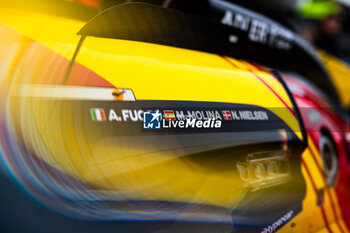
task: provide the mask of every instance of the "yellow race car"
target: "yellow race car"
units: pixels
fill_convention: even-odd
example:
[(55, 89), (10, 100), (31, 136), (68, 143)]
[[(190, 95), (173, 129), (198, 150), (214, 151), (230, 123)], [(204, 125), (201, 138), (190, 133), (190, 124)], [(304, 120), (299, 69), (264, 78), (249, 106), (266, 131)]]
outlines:
[[(223, 227), (230, 232), (348, 232), (342, 218), (337, 197), (332, 187), (328, 187), (322, 174), (322, 162), (315, 145), (309, 141), (298, 109), (290, 92), (277, 71), (259, 68), (254, 62), (281, 69), (289, 68), (304, 75), (315, 74), (324, 81), (319, 84), (320, 89), (331, 89), (327, 93), (336, 106), (339, 101), (325, 70), (315, 54), (300, 38), (279, 24), (243, 8), (221, 0), (210, 0), (205, 5), (211, 12), (207, 15), (182, 11), (186, 4), (166, 7), (147, 3), (127, 3), (114, 6), (100, 13), (88, 22), (46, 13), (6, 6), (0, 8), (0, 96), (0, 139), (2, 164), (6, 171), (37, 201), (62, 214), (70, 221), (82, 221), (77, 231), (86, 231), (84, 225), (92, 221), (101, 223), (98, 232), (108, 232), (103, 223), (128, 221), (130, 226), (114, 229), (118, 232), (149, 232), (140, 223), (146, 220), (153, 222), (187, 222), (199, 224), (216, 224), (214, 228), (201, 229), (201, 232), (222, 232)], [(308, 62), (314, 72), (297, 69), (301, 62)], [(55, 219), (51, 218), (43, 225), (52, 233)], [(191, 225), (181, 225), (181, 232), (191, 232)], [(288, 66), (295, 56), (302, 53), (300, 60)], [(70, 232), (73, 228), (67, 225), (60, 230)]]

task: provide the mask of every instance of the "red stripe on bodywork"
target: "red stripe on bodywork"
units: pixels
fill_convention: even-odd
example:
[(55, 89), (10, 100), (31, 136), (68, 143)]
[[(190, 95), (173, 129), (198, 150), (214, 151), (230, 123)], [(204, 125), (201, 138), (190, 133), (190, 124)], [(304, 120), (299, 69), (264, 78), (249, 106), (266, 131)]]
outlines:
[(273, 89), (273, 88), (268, 85), (261, 77), (248, 68), (248, 72), (249, 71), (262, 82), (265, 86), (269, 88), (272, 93), (274, 93), (274, 94), (286, 107), (293, 115), (295, 118), (296, 116), (296, 115), (294, 111), (289, 106)]
[[(325, 186), (325, 191), (326, 189), (327, 194), (329, 197), (331, 204), (332, 210), (335, 216), (335, 220), (341, 232), (344, 233), (344, 231), (340, 223), (339, 224), (339, 219), (338, 219), (336, 210), (335, 206), (334, 201), (330, 193), (329, 188), (327, 184), (323, 170), (317, 159), (315, 154), (311, 148), (309, 148), (310, 152), (315, 163), (320, 173)], [(314, 143), (316, 146), (315, 142)]]
[[(249, 68), (246, 68), (246, 69), (262, 82), (279, 100), (283, 103), (288, 110), (292, 113), (295, 118), (296, 116), (296, 115), (294, 111), (289, 106), (278, 94), (278, 93), (274, 91), (272, 87), (270, 87), (268, 83), (267, 84), (263, 78), (262, 78), (257, 74)], [(233, 66), (233, 67), (238, 68), (236, 65), (227, 58), (223, 56), (221, 56), (223, 59)]]
[[(271, 87), (258, 75), (248, 68), (246, 69), (250, 72), (262, 82), (265, 86), (269, 88), (269, 89), (287, 108), (293, 115), (295, 118), (296, 116), (295, 112), (287, 105), (287, 104)], [(302, 162), (309, 177), (313, 187), (315, 193), (317, 196), (317, 188), (315, 183), (313, 179), (312, 178), (310, 171), (307, 166), (304, 160), (302, 158)], [(324, 210), (323, 206), (321, 204), (320, 209), (321, 207), (321, 211), (325, 224), (326, 227), (329, 232), (332, 233), (332, 231), (329, 225), (327, 217)], [(223, 56), (221, 56), (223, 59), (233, 66), (233, 67), (238, 68), (235, 64), (230, 61), (230, 60)]]
[[(309, 168), (308, 168), (306, 163), (302, 157), (302, 160), (301, 160), (304, 167), (311, 182), (313, 188), (316, 195), (317, 197), (317, 188), (315, 183), (313, 179), (310, 171)], [(327, 229), (330, 233), (332, 233), (332, 229), (331, 231), (328, 221), (328, 220), (324, 211), (324, 209), (322, 205), (320, 207), (323, 218)]]

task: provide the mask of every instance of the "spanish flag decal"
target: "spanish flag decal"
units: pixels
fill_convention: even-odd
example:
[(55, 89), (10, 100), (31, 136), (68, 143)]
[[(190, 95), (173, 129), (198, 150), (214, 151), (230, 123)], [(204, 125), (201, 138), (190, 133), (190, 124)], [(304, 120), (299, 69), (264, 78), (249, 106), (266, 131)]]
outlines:
[(170, 110), (164, 110), (164, 116), (166, 120), (176, 120), (175, 116), (174, 111)]

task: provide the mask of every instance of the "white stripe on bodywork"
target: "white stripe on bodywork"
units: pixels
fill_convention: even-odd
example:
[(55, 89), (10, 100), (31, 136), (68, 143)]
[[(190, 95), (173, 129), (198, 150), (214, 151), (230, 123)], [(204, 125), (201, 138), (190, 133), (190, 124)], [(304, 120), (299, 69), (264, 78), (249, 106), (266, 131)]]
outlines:
[(102, 109), (96, 108), (95, 111), (96, 116), (97, 120), (98, 121), (102, 121), (101, 110)]
[[(93, 87), (89, 87), (60, 85), (54, 85), (32, 84), (23, 84), (18, 86), (14, 88), (12, 92), (14, 96), (29, 97), (53, 98), (68, 99), (93, 100), (116, 101), (112, 93), (116, 88)], [(132, 90), (128, 89), (118, 88), (119, 91), (124, 92), (124, 96), (123, 101), (136, 101)]]

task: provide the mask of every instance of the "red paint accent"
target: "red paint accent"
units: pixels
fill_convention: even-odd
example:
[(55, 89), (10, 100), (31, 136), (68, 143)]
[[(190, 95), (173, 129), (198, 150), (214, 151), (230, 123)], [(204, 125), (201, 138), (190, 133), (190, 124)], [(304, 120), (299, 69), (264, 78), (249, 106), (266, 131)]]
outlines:
[(254, 67), (259, 70), (263, 70), (262, 71), (264, 70), (263, 67), (258, 64), (251, 61), (249, 62), (248, 63)]
[[(312, 178), (311, 172), (310, 172), (309, 168), (308, 168), (306, 163), (302, 157), (302, 160), (301, 160), (304, 167), (309, 177), (312, 184), (312, 186), (317, 197), (317, 188), (315, 183), (313, 179)], [(324, 211), (324, 210), (323, 206), (320, 206), (321, 211), (325, 224), (326, 227), (329, 232), (332, 233), (332, 229), (331, 231), (328, 221), (328, 220)]]
[(71, 1), (76, 2), (87, 6), (92, 8), (99, 9), (99, 8), (101, 5), (101, 1), (99, 0), (73, 0)]
[[(70, 63), (70, 60), (66, 58), (47, 47), (22, 35), (15, 31), (6, 27), (0, 27), (0, 32), (6, 29), (6, 35), (11, 32), (21, 38), (22, 41), (27, 42), (22, 44), (21, 51), (17, 54), (20, 58), (17, 66), (25, 75), (21, 82), (31, 84), (49, 84), (62, 85), (64, 81), (67, 70)], [(115, 87), (105, 79), (79, 63), (75, 63), (73, 66), (65, 85), (82, 86), (105, 87)]]
[(103, 109), (100, 109), (100, 112), (102, 121), (106, 121), (106, 117), (105, 113)]
[(293, 115), (295, 118), (296, 116), (295, 112), (287, 105), (287, 103), (273, 90), (274, 89), (270, 87), (261, 77), (248, 68), (248, 72), (249, 71), (254, 75), (262, 82), (263, 82), (265, 86), (269, 88), (271, 92), (275, 93), (274, 94), (286, 107)]
[[(295, 88), (291, 89), (298, 105), (301, 109), (301, 113), (303, 118), (306, 129), (308, 132), (309, 136), (315, 145), (319, 145), (320, 131), (325, 128), (330, 133), (338, 152), (339, 164), (339, 176), (335, 188), (337, 200), (342, 204), (339, 205), (342, 215), (342, 216), (336, 219), (339, 223), (340, 219), (344, 220), (346, 226), (338, 224), (342, 232), (350, 226), (350, 205), (348, 201), (349, 197), (350, 173), (350, 168), (347, 157), (347, 152), (344, 146), (344, 136), (342, 133), (343, 128), (345, 128), (345, 124), (344, 119), (335, 112), (332, 109), (323, 97), (322, 93), (303, 80), (298, 79), (282, 74), (282, 76), (289, 86), (293, 85)], [(309, 122), (307, 109), (311, 109), (313, 108), (318, 111), (322, 116), (322, 120), (318, 123)], [(324, 176), (322, 167), (316, 159), (317, 157), (316, 151), (320, 150), (317, 148), (311, 152), (314, 160), (322, 177)], [(335, 201), (332, 197), (330, 190), (326, 189), (327, 194), (330, 198), (332, 205), (335, 205)], [(335, 212), (335, 207), (332, 207), (334, 214)]]
[(229, 60), (229, 59), (224, 56), (219, 56), (227, 62), (234, 67), (239, 69), (239, 67), (235, 64)]
[[(251, 70), (252, 69), (247, 68), (248, 71), (250, 72), (257, 78), (272, 92), (285, 106), (293, 115), (295, 118), (296, 116), (295, 112), (287, 105), (287, 104), (268, 84), (268, 83), (264, 82), (266, 81), (264, 80), (258, 75)], [(221, 56), (223, 59), (236, 68), (238, 67), (227, 58), (223, 56)]]
[(75, 63), (67, 80), (66, 85), (88, 86), (99, 87), (109, 87), (114, 88), (115, 86), (110, 83), (106, 80), (86, 67), (78, 63)]
[[(315, 162), (320, 172), (322, 177), (325, 184), (327, 194), (329, 197), (331, 202), (332, 210), (335, 216), (335, 220), (338, 226), (342, 233), (344, 232), (339, 222), (339, 220), (337, 217), (336, 211), (335, 208), (334, 201), (331, 196), (328, 186), (327, 186), (323, 172), (323, 171), (318, 163), (314, 154), (312, 150), (310, 148), (310, 151)], [(249, 71), (255, 76), (262, 82), (263, 82), (265, 86), (269, 88), (275, 95), (275, 96), (279, 98), (279, 99), (289, 110), (296, 118), (296, 114), (295, 113), (285, 102), (266, 82), (258, 75), (250, 69), (248, 68), (246, 69)], [(329, 228), (326, 216), (325, 215), (323, 207), (321, 206), (322, 213), (326, 222), (327, 228)], [(224, 59), (233, 66), (237, 68), (238, 68), (235, 64), (225, 57), (222, 56), (223, 60)], [(315, 184), (313, 183), (316, 194), (317, 192), (317, 190)], [(253, 64), (254, 67), (259, 68), (259, 67)], [(309, 173), (309, 172), (305, 163), (305, 167)], [(312, 181), (313, 181), (311, 178), (311, 174), (309, 174), (311, 180)], [(328, 229), (329, 231), (331, 230), (329, 229)]]
[(328, 223), (328, 220), (323, 207), (321, 205), (321, 211), (323, 218), (324, 218), (326, 227), (329, 232), (332, 233), (332, 231)]

